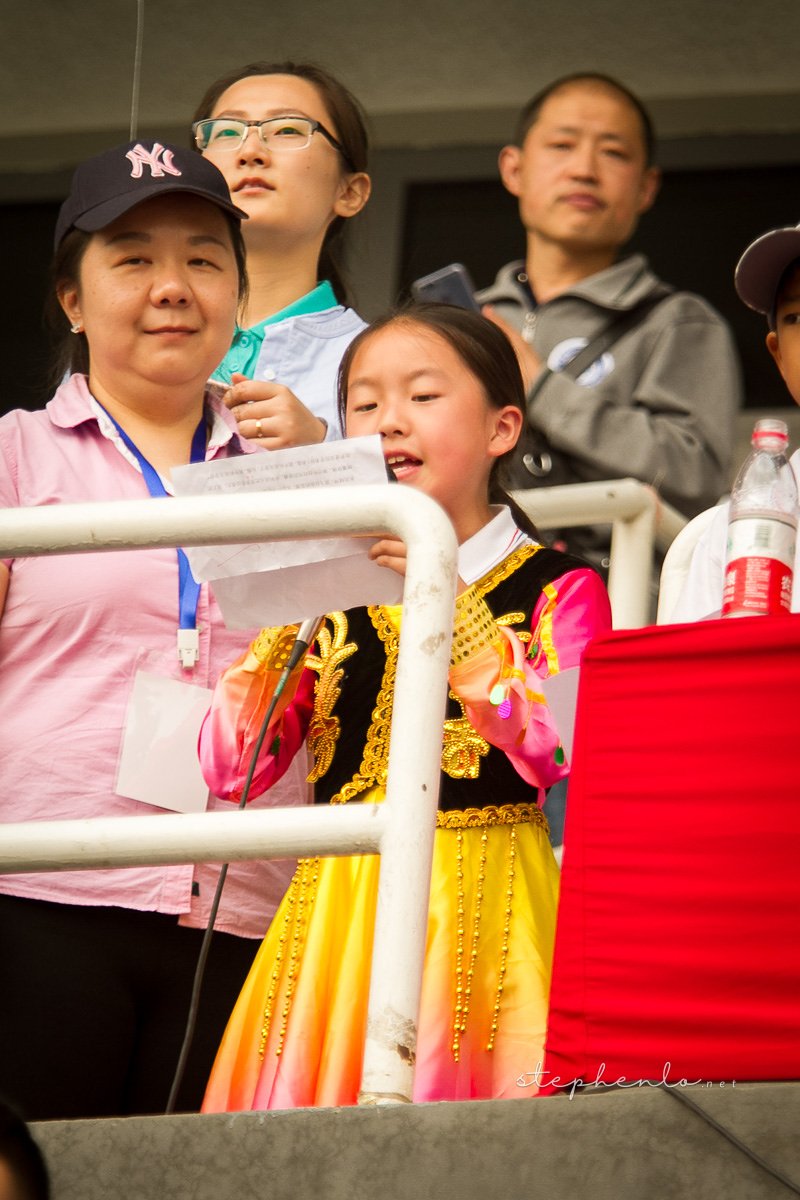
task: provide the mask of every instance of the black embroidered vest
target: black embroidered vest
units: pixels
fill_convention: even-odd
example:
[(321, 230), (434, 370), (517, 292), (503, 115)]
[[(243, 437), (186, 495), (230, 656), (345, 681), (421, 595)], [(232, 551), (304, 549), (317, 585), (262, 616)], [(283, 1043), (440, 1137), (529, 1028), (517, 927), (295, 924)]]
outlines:
[[(391, 715), (398, 647), (398, 633), (386, 608), (375, 606), (329, 615), (318, 639), (318, 655), (310, 655), (306, 663), (317, 672), (314, 713), (308, 739), (316, 763), (310, 777), (315, 783), (316, 802), (341, 802), (356, 798), (373, 785), (385, 787)], [(439, 809), (448, 810), (535, 802), (536, 791), (519, 776), (504, 753), (490, 745), (471, 727), (460, 700), (450, 691), (447, 700)], [(530, 639), (531, 615), (544, 587), (567, 571), (587, 565), (563, 553), (530, 545), (520, 547), (476, 584), (497, 622), (516, 630), (524, 641)]]

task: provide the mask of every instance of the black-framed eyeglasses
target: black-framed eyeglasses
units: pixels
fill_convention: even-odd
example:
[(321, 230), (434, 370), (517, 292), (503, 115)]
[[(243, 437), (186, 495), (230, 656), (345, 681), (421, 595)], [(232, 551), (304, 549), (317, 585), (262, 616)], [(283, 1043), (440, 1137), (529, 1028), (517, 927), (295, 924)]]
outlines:
[(244, 143), (251, 128), (256, 128), (262, 145), (269, 150), (301, 150), (309, 145), (314, 133), (319, 132), (341, 155), (350, 170), (356, 169), (342, 145), (320, 121), (301, 116), (289, 115), (259, 121), (225, 117), (205, 119), (193, 123), (192, 129), (197, 147), (202, 151), (216, 151), (231, 152), (239, 150)]

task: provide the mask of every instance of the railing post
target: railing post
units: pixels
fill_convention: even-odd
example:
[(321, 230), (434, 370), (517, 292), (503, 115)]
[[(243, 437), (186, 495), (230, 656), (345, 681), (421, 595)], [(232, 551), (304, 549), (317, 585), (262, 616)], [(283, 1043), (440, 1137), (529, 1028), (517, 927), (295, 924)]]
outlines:
[(665, 551), (686, 523), (686, 518), (662, 499), (654, 489), (633, 478), (528, 489), (512, 493), (515, 499), (542, 531), (586, 525), (612, 525), (608, 588), (615, 628), (632, 628), (648, 624), (650, 619), (652, 582), (655, 548)]
[(614, 616), (615, 629), (637, 628), (650, 624), (651, 594), (654, 565), (653, 555), (655, 536), (655, 504), (645, 504), (637, 514), (613, 522), (612, 529), (608, 590)]
[[(389, 754), (386, 802), (388, 810), (383, 834), (364, 1060), (359, 1104), (373, 1104), (412, 1100), (418, 1020), (436, 814), (456, 583), (455, 538), (450, 549), (441, 541), (426, 545), (408, 542), (409, 569), (413, 558), (416, 578), (425, 580), (405, 592)], [(421, 655), (435, 662), (442, 687), (422, 693), (415, 665)], [(420, 735), (425, 726), (438, 732), (423, 744)], [(430, 778), (437, 778), (436, 799), (431, 795)], [(422, 554), (428, 556), (428, 567), (416, 563)]]

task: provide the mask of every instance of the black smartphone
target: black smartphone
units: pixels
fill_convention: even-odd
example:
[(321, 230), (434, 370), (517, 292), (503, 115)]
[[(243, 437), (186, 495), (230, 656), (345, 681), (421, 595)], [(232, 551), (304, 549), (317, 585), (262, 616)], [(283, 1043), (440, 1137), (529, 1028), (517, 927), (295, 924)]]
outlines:
[(475, 297), (475, 287), (466, 267), (460, 263), (453, 263), (411, 283), (411, 291), (414, 298), (420, 301), (431, 301), (445, 303), (479, 312), (480, 306)]

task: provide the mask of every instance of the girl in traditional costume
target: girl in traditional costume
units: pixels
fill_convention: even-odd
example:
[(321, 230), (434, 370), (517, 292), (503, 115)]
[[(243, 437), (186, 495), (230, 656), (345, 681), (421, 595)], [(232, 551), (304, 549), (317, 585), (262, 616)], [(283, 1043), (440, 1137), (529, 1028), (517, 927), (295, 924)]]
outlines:
[[(559, 875), (541, 806), (548, 786), (568, 773), (568, 764), (540, 685), (542, 679), (578, 664), (588, 640), (611, 625), (607, 594), (598, 576), (580, 561), (541, 545), (534, 529), (496, 482), (498, 470), (515, 445), (523, 423), (524, 391), (515, 354), (502, 332), (478, 314), (442, 305), (423, 305), (377, 321), (356, 338), (344, 357), (340, 378), (340, 402), (348, 436), (380, 434), (387, 464), (402, 485), (416, 487), (439, 502), (452, 520), (459, 542), (458, 583), (417, 1049), (414, 1100), (530, 1097), (544, 1042)], [(207, 1089), (204, 1111), (355, 1104), (361, 1076), (379, 859), (375, 855), (301, 860), (234, 1009)], [(312, 649), (284, 689), (252, 781), (255, 795), (274, 784), (306, 741), (312, 760), (317, 803), (380, 802), (383, 798), (402, 608), (374, 606), (329, 614)], [(258, 732), (295, 631), (268, 628), (221, 678), (201, 736), (201, 761), (212, 792), (239, 800)], [(379, 564), (404, 573), (405, 546), (392, 536), (377, 540), (370, 553)]]

